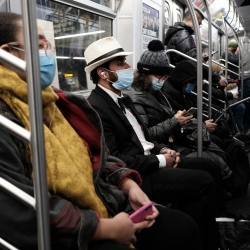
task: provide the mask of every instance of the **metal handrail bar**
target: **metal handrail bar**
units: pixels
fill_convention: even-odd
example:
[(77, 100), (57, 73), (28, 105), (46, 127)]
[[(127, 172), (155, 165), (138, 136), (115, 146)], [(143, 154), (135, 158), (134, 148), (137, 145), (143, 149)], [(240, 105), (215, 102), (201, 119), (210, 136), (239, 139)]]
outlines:
[[(213, 62), (218, 65), (219, 65), (224, 68), (225, 68), (225, 65), (219, 63), (214, 60), (211, 61)], [(227, 70), (227, 71), (235, 74), (239, 76), (239, 74), (235, 72), (228, 69)], [(220, 59), (220, 60), (224, 60), (225, 61), (224, 59)], [(228, 61), (228, 63), (229, 63), (229, 62)], [(230, 64), (231, 64), (231, 63), (230, 62)], [(234, 64), (233, 63), (233, 65), (234, 65)]]
[[(204, 5), (207, 13), (208, 21), (208, 33), (209, 41), (208, 43), (209, 47), (209, 51), (208, 49), (209, 58), (211, 58), (212, 50), (212, 24), (210, 12), (207, 2), (207, 0), (203, 0)], [(209, 75), (208, 79), (209, 83), (208, 90), (208, 97), (209, 101), (208, 105), (208, 113), (209, 119), (211, 119), (212, 113), (211, 114), (212, 100), (212, 63), (210, 59), (209, 61)]]
[(13, 246), (12, 245), (8, 243), (4, 240), (1, 238), (0, 239), (0, 246), (2, 246), (10, 250), (19, 250)]
[(31, 136), (30, 132), (25, 129), (22, 127), (13, 122), (1, 115), (0, 116), (0, 125), (6, 128), (9, 132), (13, 134), (22, 140), (26, 141), (26, 142), (30, 143), (30, 140)]
[[(212, 97), (223, 104), (225, 104), (225, 101), (224, 101), (220, 99), (219, 99)], [(207, 95), (209, 94), (207, 92), (203, 90), (203, 93)], [(209, 101), (209, 99), (206, 100)]]
[[(240, 68), (239, 66), (230, 62), (227, 63), (235, 67)], [(221, 59), (218, 60), (220, 61), (224, 61), (225, 63), (226, 60), (221, 58)]]
[(32, 160), (34, 175), (34, 193), (36, 201), (37, 223), (38, 247), (39, 250), (51, 250), (50, 233), (50, 226), (49, 207), (48, 194), (46, 170), (45, 151), (45, 146), (43, 122), (42, 93), (41, 92), (40, 75), (39, 50), (38, 43), (29, 41), (37, 41), (38, 37), (37, 30), (36, 1), (22, 0), (23, 25), (24, 29), (24, 39), (26, 47), (25, 51), (27, 79), (28, 87), (28, 97), (31, 135), (32, 155)]
[(23, 73), (27, 72), (26, 71), (26, 62), (19, 58), (9, 53), (2, 49), (0, 49), (0, 61), (1, 61), (6, 64), (12, 68), (16, 69)]
[(25, 192), (18, 188), (14, 185), (4, 179), (0, 177), (0, 187), (2, 188), (9, 193), (15, 197), (16, 197), (21, 201), (35, 209), (36, 207), (36, 200), (31, 196)]

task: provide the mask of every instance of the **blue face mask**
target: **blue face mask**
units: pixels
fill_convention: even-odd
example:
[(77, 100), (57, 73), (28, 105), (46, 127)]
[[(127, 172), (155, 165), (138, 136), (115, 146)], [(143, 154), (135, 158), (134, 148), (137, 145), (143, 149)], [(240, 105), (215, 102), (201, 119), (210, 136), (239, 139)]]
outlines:
[(219, 75), (222, 75), (223, 73), (223, 71), (219, 71)]
[(164, 83), (165, 79), (161, 81), (159, 81), (159, 79), (155, 77), (153, 77), (152, 84), (152, 88), (155, 90), (160, 90), (162, 87)]
[(52, 84), (52, 82), (55, 76), (56, 68), (55, 59), (53, 54), (49, 51), (45, 52), (44, 50), (39, 50), (40, 66), (40, 73), (42, 89), (44, 89)]
[(107, 79), (107, 80), (111, 82), (113, 87), (116, 89), (121, 91), (126, 89), (130, 87), (133, 81), (134, 77), (133, 70), (132, 68), (127, 68), (129, 69), (118, 70), (114, 72), (109, 70), (108, 71), (116, 73), (118, 77), (118, 80), (115, 82), (113, 82)]
[(193, 84), (188, 83), (186, 87), (183, 91), (185, 93), (189, 93), (194, 89), (195, 85)]

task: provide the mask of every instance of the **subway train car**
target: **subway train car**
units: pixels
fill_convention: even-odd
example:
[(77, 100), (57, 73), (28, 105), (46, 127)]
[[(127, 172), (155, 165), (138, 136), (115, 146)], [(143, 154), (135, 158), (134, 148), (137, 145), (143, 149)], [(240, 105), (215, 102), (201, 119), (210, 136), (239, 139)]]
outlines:
[[(197, 106), (197, 156), (202, 156), (202, 118), (212, 119), (229, 130), (231, 138), (240, 145), (250, 160), (250, 0), (244, 0), (82, 0), (35, 0), (0, 0), (0, 12), (13, 12), (23, 16), (25, 34), (22, 51), (25, 51), (26, 62), (9, 56), (0, 48), (0, 64), (3, 62), (17, 69), (22, 73), (27, 72), (27, 76), (30, 82), (28, 86), (29, 98), (29, 108), (31, 127), (28, 131), (5, 118), (0, 114), (0, 126), (30, 145), (30, 149), (32, 153), (33, 174), (35, 193), (33, 198), (30, 189), (26, 192), (8, 182), (0, 171), (0, 192), (5, 192), (34, 209), (37, 217), (38, 237), (38, 249), (50, 249), (50, 242), (46, 170), (43, 129), (38, 123), (43, 121), (40, 89), (32, 84), (35, 80), (39, 66), (33, 42), (37, 38), (32, 35), (36, 26), (35, 20), (45, 33), (46, 39), (41, 38), (38, 46), (45, 44), (52, 50), (55, 57), (56, 73), (52, 83), (55, 88), (88, 98), (92, 91), (96, 86), (92, 81), (89, 74), (84, 70), (87, 65), (85, 58), (85, 51), (88, 46), (100, 39), (112, 36), (117, 39), (125, 51), (134, 52), (126, 58), (126, 62), (135, 70), (140, 57), (148, 48), (148, 44), (153, 40), (160, 40), (164, 46), (164, 52), (168, 55), (170, 68), (174, 69), (176, 65), (171, 60), (171, 55), (179, 55), (183, 58), (197, 63), (197, 82), (203, 82), (203, 84), (193, 87), (191, 92), (182, 92), (191, 95)], [(182, 22), (186, 11), (190, 11), (193, 24), (193, 41), (197, 48), (197, 56), (193, 57), (180, 52), (176, 47), (167, 44), (166, 35), (170, 27), (177, 22)], [(230, 192), (225, 194), (227, 211), (232, 213), (241, 214), (250, 217), (250, 186), (239, 197), (232, 197)], [(217, 75), (223, 74), (226, 82), (237, 83), (232, 90), (222, 89), (223, 97), (227, 96), (228, 91), (234, 98), (232, 102), (224, 98), (220, 100), (212, 95), (212, 75), (215, 70), (212, 65), (219, 67)], [(0, 249), (22, 249), (3, 238), (0, 232)], [(233, 108), (242, 103), (245, 110), (242, 116), (242, 128), (236, 121), (237, 110)], [(230, 52), (226, 49), (232, 41), (238, 63), (233, 65), (229, 61)], [(195, 9), (202, 16), (204, 20), (196, 20)], [(207, 68), (208, 76), (205, 80), (203, 68)], [(16, 41), (14, 45), (10, 43), (10, 46), (19, 46), (20, 41)], [(248, 164), (246, 172), (250, 172), (250, 165)], [(22, 161), (27, 156), (23, 155)], [(217, 85), (217, 89), (221, 86)]]

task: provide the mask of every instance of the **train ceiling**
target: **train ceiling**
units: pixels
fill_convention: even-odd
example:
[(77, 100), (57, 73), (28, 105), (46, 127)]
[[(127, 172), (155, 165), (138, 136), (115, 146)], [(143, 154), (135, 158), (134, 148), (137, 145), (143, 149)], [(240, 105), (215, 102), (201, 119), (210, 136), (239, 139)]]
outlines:
[(235, 0), (235, 2), (239, 10), (239, 15), (241, 16), (242, 20), (242, 24), (244, 28), (247, 32), (250, 32), (250, 1), (248, 0)]

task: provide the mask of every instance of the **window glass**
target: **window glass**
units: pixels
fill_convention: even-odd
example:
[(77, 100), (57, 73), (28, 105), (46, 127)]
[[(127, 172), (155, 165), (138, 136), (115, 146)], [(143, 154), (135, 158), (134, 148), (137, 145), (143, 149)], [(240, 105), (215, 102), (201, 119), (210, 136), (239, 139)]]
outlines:
[(103, 5), (107, 7), (112, 8), (112, 0), (90, 0), (90, 1)]
[(43, 0), (37, 0), (37, 6), (38, 18), (43, 20), (39, 24), (43, 29), (48, 40), (55, 45), (55, 55), (57, 63), (57, 74), (52, 84), (66, 91), (74, 91), (85, 90), (94, 88), (93, 82), (89, 79), (89, 75), (85, 73), (84, 69), (86, 65), (84, 54), (85, 49), (92, 43), (97, 40), (108, 36), (112, 36), (112, 20), (87, 11), (51, 1)]

